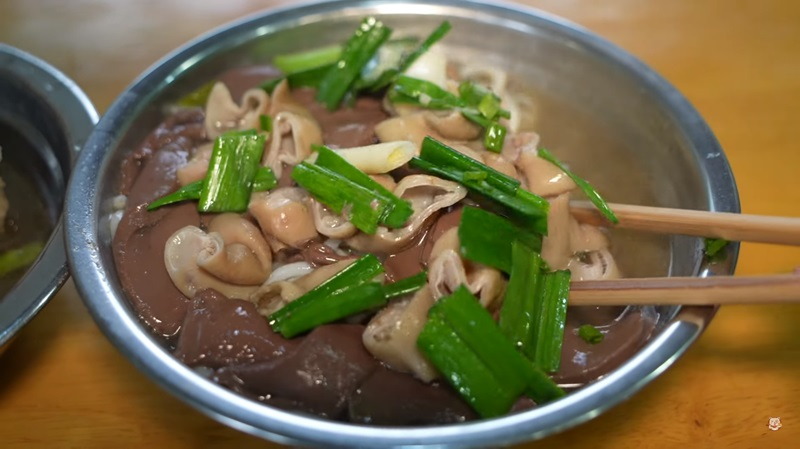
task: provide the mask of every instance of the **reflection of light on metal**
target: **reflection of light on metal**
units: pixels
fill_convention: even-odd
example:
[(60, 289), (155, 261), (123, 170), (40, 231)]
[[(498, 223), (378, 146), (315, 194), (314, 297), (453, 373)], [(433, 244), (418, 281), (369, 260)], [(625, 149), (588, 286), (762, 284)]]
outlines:
[(770, 417), (769, 419), (768, 428), (771, 430), (776, 431), (782, 427), (782, 424), (779, 416), (774, 418)]

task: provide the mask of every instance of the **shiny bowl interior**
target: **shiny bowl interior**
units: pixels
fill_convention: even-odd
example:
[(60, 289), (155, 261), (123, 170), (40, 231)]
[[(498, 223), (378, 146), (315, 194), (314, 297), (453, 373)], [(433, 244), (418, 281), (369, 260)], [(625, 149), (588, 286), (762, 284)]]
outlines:
[(6, 192), (10, 202), (9, 219), (16, 222), (14, 236), (4, 235), (23, 243), (44, 238), (47, 242), (37, 261), (21, 276), (10, 275), (0, 281), (0, 349), (4, 346), (44, 305), (67, 278), (68, 272), (60, 218), (65, 200), (67, 183), (75, 157), (97, 121), (97, 113), (83, 92), (61, 72), (37, 58), (7, 45), (0, 45), (0, 146), (4, 147), (0, 171), (6, 184)]
[[(166, 105), (219, 75), (225, 68), (269, 62), (275, 55), (343, 41), (364, 15), (378, 15), (399, 34), (423, 35), (447, 17), (454, 27), (445, 40), (451, 55), (485, 59), (487, 64), (503, 69), (533, 92), (535, 128), (548, 148), (555, 149), (578, 173), (584, 173), (615, 202), (739, 212), (738, 196), (730, 168), (714, 136), (692, 106), (660, 76), (621, 49), (574, 25), (536, 11), (495, 4), (457, 0), (396, 1), (330, 1), (264, 12), (210, 33), (167, 56), (137, 80), (118, 98), (97, 126), (79, 159), (67, 198), (67, 234), (73, 276), (88, 308), (108, 337), (139, 367), (167, 390), (223, 423), (272, 440), (330, 447), (436, 445), (455, 447), (498, 445), (539, 438), (587, 420), (628, 397), (672, 363), (697, 338), (714, 314), (712, 307), (660, 307), (657, 332), (644, 348), (618, 369), (561, 400), (536, 409), (500, 418), (457, 425), (413, 428), (377, 428), (331, 422), (266, 407), (213, 384), (173, 358), (142, 326), (122, 293), (112, 258), (107, 217), (119, 184), (119, 163), (163, 119)], [(630, 275), (708, 275), (710, 270), (702, 264), (700, 239), (684, 237), (651, 237), (628, 232), (615, 241), (616, 251), (640, 254), (638, 258), (628, 257), (623, 269)], [(733, 271), (738, 247), (733, 247), (726, 260), (713, 266), (714, 273), (727, 274)]]

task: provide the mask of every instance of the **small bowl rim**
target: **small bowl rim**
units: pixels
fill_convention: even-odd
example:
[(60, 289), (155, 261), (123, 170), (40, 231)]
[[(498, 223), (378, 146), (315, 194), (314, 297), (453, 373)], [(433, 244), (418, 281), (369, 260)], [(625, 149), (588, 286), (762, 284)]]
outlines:
[[(62, 122), (68, 148), (70, 169), (74, 164), (75, 158), (98, 120), (98, 115), (91, 101), (75, 82), (53, 66), (32, 54), (6, 44), (0, 44), (0, 59), (3, 63), (1, 73), (6, 73), (18, 80), (34, 95), (45, 103)], [(23, 276), (0, 301), (0, 350), (47, 304), (63, 284), (69, 275), (63, 232), (62, 218), (60, 215), (41, 253)]]
[[(507, 444), (539, 438), (571, 427), (590, 419), (631, 396), (675, 361), (702, 332), (715, 313), (716, 307), (683, 307), (674, 320), (624, 364), (606, 376), (556, 402), (528, 411), (489, 420), (430, 427), (382, 427), (340, 423), (271, 408), (241, 396), (204, 378), (176, 359), (151, 337), (136, 317), (129, 313), (124, 295), (117, 296), (105, 275), (98, 246), (98, 200), (91, 176), (101, 167), (121, 117), (146, 95), (147, 88), (174, 74), (183, 64), (225, 38), (255, 27), (266, 21), (278, 22), (293, 14), (297, 17), (326, 13), (346, 8), (407, 6), (411, 4), (443, 6), (460, 9), (478, 9), (489, 14), (518, 14), (529, 20), (555, 28), (566, 36), (592, 48), (641, 80), (675, 116), (675, 121), (695, 146), (698, 165), (704, 173), (714, 173), (708, 179), (709, 210), (739, 212), (738, 192), (727, 160), (711, 130), (691, 104), (663, 78), (643, 63), (620, 48), (580, 26), (533, 8), (474, 0), (331, 0), (265, 10), (214, 29), (165, 56), (133, 82), (117, 99), (97, 126), (80, 157), (68, 190), (66, 224), (70, 263), (77, 287), (88, 309), (103, 332), (131, 362), (169, 392), (211, 417), (234, 428), (281, 443), (298, 443), (329, 447), (350, 447), (364, 445), (372, 447), (443, 445), (450, 447), (472, 447)], [(732, 244), (726, 262), (715, 267), (716, 273), (733, 273), (739, 244)]]

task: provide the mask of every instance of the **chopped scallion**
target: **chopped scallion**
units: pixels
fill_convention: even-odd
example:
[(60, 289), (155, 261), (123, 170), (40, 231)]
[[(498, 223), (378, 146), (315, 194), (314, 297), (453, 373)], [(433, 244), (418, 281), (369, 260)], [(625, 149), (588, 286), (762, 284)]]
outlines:
[(397, 77), (389, 94), (390, 100), (401, 103), (408, 103), (418, 105), (428, 109), (452, 109), (467, 106), (460, 98), (441, 87), (433, 83), (428, 81), (402, 75)]
[(519, 396), (519, 392), (513, 390), (504, 385), (497, 379), (489, 368), (466, 344), (448, 324), (438, 314), (429, 317), (418, 338), (417, 345), (421, 351), (436, 367), (448, 382), (481, 417), (488, 418), (503, 415), (509, 411), (514, 402)]
[(585, 324), (580, 326), (578, 330), (578, 336), (585, 341), (590, 344), (597, 344), (603, 341), (604, 335), (597, 328), (589, 324)]
[(216, 81), (212, 81), (201, 86), (183, 97), (177, 101), (177, 105), (184, 107), (205, 107), (211, 91)]
[(496, 122), (492, 122), (484, 131), (484, 145), (487, 150), (498, 153), (502, 151), (507, 131), (506, 127)]
[(267, 191), (273, 189), (277, 184), (277, 180), (273, 171), (268, 167), (259, 167), (253, 180), (252, 187), (253, 192)]
[(276, 56), (273, 61), (274, 65), (283, 72), (288, 74), (291, 73), (300, 72), (335, 63), (340, 57), (342, 53), (342, 47), (337, 44), (306, 51)]
[(252, 190), (252, 184), (259, 166), (264, 148), (265, 140), (264, 135), (257, 134), (253, 129), (248, 131), (231, 132), (226, 133), (216, 139), (209, 163), (209, 168), (204, 181), (197, 209), (204, 212), (244, 212), (247, 208)]
[(392, 30), (374, 17), (368, 17), (363, 20), (356, 31), (346, 43), (339, 58), (326, 73), (319, 83), (316, 99), (331, 110), (336, 109), (349, 91), (359, 76), (363, 68), (375, 54), (380, 46), (388, 39), (391, 34)]
[[(424, 334), (431, 323), (434, 327), (450, 328), (451, 334), (442, 331), (442, 337), (461, 341), (460, 345), (466, 346), (472, 354), (460, 348), (459, 357), (463, 360), (470, 360), (470, 370), (486, 368), (490, 374), (484, 380), (499, 393), (504, 403), (525, 393), (532, 397), (539, 404), (564, 395), (563, 391), (544, 373), (535, 368), (532, 363), (525, 358), (503, 334), (495, 323), (490, 313), (480, 306), (479, 301), (462, 285), (451, 295), (439, 299), (430, 309), (428, 322), (423, 329)], [(424, 352), (440, 370), (445, 373), (446, 377), (468, 402), (475, 404), (488, 399), (477, 395), (465, 395), (463, 390), (475, 392), (476, 386), (456, 375), (464, 372), (450, 373), (436, 362), (436, 354), (431, 354), (432, 349), (444, 350), (440, 348), (428, 348)], [(483, 416), (490, 416), (486, 412), (475, 408)], [(501, 385), (502, 391), (497, 391), (497, 384)]]
[(261, 131), (266, 132), (268, 133), (272, 131), (272, 118), (268, 115), (262, 114), (260, 115), (259, 116), (259, 122)]
[(166, 195), (150, 203), (147, 208), (148, 212), (154, 210), (163, 206), (189, 200), (196, 200), (200, 198), (201, 193), (203, 186), (203, 180), (200, 180), (184, 185), (174, 192)]
[(546, 372), (555, 372), (559, 370), (566, 321), (567, 303), (569, 292), (570, 273), (567, 269), (544, 274), (537, 293), (537, 302), (534, 312), (535, 325), (534, 323), (535, 334), (532, 351), (526, 353), (535, 365)]
[(269, 316), (268, 320), (274, 329), (279, 329), (285, 319), (299, 310), (316, 302), (328, 300), (330, 296), (340, 291), (356, 287), (371, 281), (384, 270), (382, 264), (374, 255), (366, 254), (329, 279)]
[(419, 273), (386, 285), (384, 287), (384, 292), (387, 299), (389, 299), (405, 295), (413, 292), (419, 289), (425, 285), (427, 281), (427, 273), (423, 271)]
[(380, 222), (392, 228), (402, 227), (414, 212), (410, 203), (399, 198), (383, 186), (371, 178), (367, 174), (355, 167), (334, 151), (324, 146), (314, 146), (314, 150), (319, 154), (315, 163), (342, 175), (348, 179), (373, 192), (375, 198), (387, 204), (380, 217)]
[(449, 21), (444, 21), (423, 40), (418, 47), (406, 55), (402, 56), (396, 68), (390, 68), (384, 71), (373, 81), (369, 83), (366, 87), (373, 91), (380, 90), (395, 81), (396, 77), (407, 70), (419, 57), (430, 49), (430, 47), (443, 38), (451, 28)]
[(463, 208), (458, 230), (461, 254), (466, 259), (496, 268), (506, 273), (511, 273), (513, 269), (513, 256), (512, 243), (518, 240), (535, 250), (540, 250), (542, 241), (541, 236), (520, 227), (506, 219), (483, 209), (467, 206)]
[(555, 158), (548, 150), (542, 148), (538, 150), (538, 156), (557, 166), (561, 170), (569, 176), (581, 189), (588, 198), (609, 221), (615, 224), (619, 222), (617, 218), (606, 202), (594, 188), (592, 185), (582, 178), (576, 175), (571, 171), (562, 163)]
[[(154, 210), (163, 206), (189, 200), (198, 200), (200, 197), (204, 181), (200, 180), (185, 185), (173, 192), (150, 203), (147, 208), (148, 212)], [(255, 192), (271, 190), (277, 185), (277, 180), (272, 170), (268, 167), (258, 167), (252, 185), (252, 191)]]
[(43, 242), (35, 241), (26, 244), (20, 247), (5, 251), (0, 256), (0, 278), (8, 274), (18, 270), (24, 269), (33, 263), (44, 248)]
[[(423, 141), (420, 157), (411, 159), (410, 165), (441, 177), (460, 183), (479, 196), (502, 207), (505, 213), (533, 231), (546, 236), (547, 230), (546, 215), (550, 205), (546, 200), (520, 188), (518, 181), (458, 152), (427, 136)], [(482, 180), (476, 179), (476, 172), (486, 173), (486, 178)]]
[(511, 244), (512, 258), (512, 263), (509, 280), (500, 311), (499, 324), (500, 329), (506, 336), (524, 354), (533, 342), (534, 325), (535, 299), (542, 277), (542, 258), (538, 253), (520, 241), (515, 241)]
[(328, 297), (306, 304), (286, 314), (279, 324), (273, 324), (273, 329), (286, 338), (291, 338), (299, 334), (310, 330), (320, 325), (337, 321), (352, 315), (384, 305), (388, 301), (379, 282), (369, 282), (358, 286), (337, 291), (333, 293)]
[(334, 64), (330, 64), (302, 71), (287, 74), (283, 77), (273, 79), (263, 82), (260, 86), (260, 88), (271, 94), (280, 82), (286, 79), (291, 88), (308, 87), (312, 87), (316, 88), (319, 84), (321, 80)]
[(724, 258), (726, 253), (725, 249), (726, 249), (729, 242), (727, 240), (719, 238), (705, 238), (704, 241), (704, 254), (706, 258), (709, 262), (716, 262)]
[(325, 147), (316, 146), (318, 157), (314, 164), (303, 162), (294, 167), (291, 177), (318, 200), (338, 213), (345, 213), (354, 226), (366, 233), (374, 234), (379, 223), (394, 228), (403, 226), (413, 212), (410, 203), (399, 198), (331, 150)]

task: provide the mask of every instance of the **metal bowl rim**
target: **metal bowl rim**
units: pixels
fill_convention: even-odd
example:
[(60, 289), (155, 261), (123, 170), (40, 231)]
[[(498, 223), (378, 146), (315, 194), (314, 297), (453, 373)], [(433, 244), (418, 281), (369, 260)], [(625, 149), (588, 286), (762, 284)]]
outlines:
[[(525, 412), (494, 419), (447, 426), (404, 428), (370, 427), (333, 422), (266, 407), (236, 394), (203, 378), (175, 359), (159, 345), (128, 311), (123, 295), (115, 295), (100, 261), (97, 237), (98, 201), (93, 184), (94, 176), (118, 130), (114, 126), (154, 84), (160, 82), (189, 59), (218, 42), (268, 22), (278, 22), (285, 18), (325, 13), (345, 8), (416, 4), (434, 5), (501, 15), (513, 14), (556, 29), (565, 36), (589, 47), (637, 77), (669, 110), (697, 148), (698, 163), (708, 182), (710, 210), (739, 212), (738, 195), (730, 168), (713, 134), (695, 109), (674, 87), (644, 64), (618, 47), (577, 25), (530, 8), (472, 0), (388, 1), (362, 1), (334, 0), (263, 11), (216, 29), (172, 52), (139, 77), (113, 104), (96, 128), (80, 157), (68, 191), (67, 204), (67, 239), (72, 250), (69, 255), (75, 281), (87, 307), (105, 334), (134, 364), (167, 390), (217, 420), (238, 429), (282, 443), (299, 442), (329, 447), (445, 445), (449, 447), (472, 447), (513, 443), (554, 433), (588, 420), (630, 396), (674, 362), (701, 333), (715, 312), (714, 307), (685, 307), (671, 323), (632, 358), (610, 374), (559, 401)], [(739, 247), (734, 244), (724, 271), (732, 273)], [(725, 192), (728, 196), (718, 200), (718, 192)]]
[[(79, 149), (98, 120), (98, 115), (90, 100), (77, 84), (60, 71), (45, 61), (10, 45), (0, 44), (0, 58), (11, 62), (3, 66), (1, 73), (5, 72), (18, 79), (39, 98), (44, 101), (63, 122), (70, 158), (70, 164), (74, 163)], [(42, 252), (34, 263), (17, 283), (0, 301), (0, 348), (4, 347), (48, 302), (65, 282), (69, 274), (63, 234), (62, 218), (59, 218)]]

